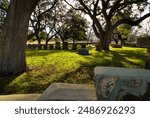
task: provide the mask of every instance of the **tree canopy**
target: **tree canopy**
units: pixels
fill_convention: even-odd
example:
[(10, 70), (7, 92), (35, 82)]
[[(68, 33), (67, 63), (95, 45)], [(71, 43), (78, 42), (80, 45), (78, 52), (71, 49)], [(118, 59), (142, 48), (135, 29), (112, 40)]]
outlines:
[(14, 75), (22, 73), (26, 71), (26, 65), (25, 50), (27, 33), (28, 31), (29, 19), (32, 12), (39, 1), (40, 0), (12, 0), (10, 3), (8, 10), (6, 19), (3, 26), (2, 25), (2, 30), (0, 34), (0, 76), (3, 76)]
[(66, 13), (65, 24), (63, 27), (63, 31), (62, 34), (64, 39), (66, 39), (70, 38), (74, 41), (72, 42), (75, 42), (75, 40), (80, 41), (82, 41), (86, 39), (87, 22), (87, 20), (81, 16), (81, 14), (76, 12), (75, 10), (71, 9)]
[[(149, 6), (147, 2), (147, 0), (89, 0), (74, 0), (74, 4), (68, 2), (70, 1), (66, 0), (65, 0), (71, 7), (77, 10), (81, 10), (82, 11), (86, 14), (88, 14), (93, 22), (93, 24), (92, 26), (96, 36), (100, 39), (100, 45), (101, 49), (98, 50), (104, 49), (102, 50), (109, 50), (109, 45), (111, 41), (111, 36), (113, 32), (119, 25), (123, 24), (127, 24), (132, 26), (136, 26), (137, 25), (145, 19), (150, 16), (150, 12), (146, 12), (143, 16), (142, 12), (143, 13), (145, 12), (144, 7)], [(123, 14), (129, 11), (132, 13), (129, 15), (125, 15), (120, 19), (119, 19), (115, 22), (112, 20), (115, 15), (119, 13), (121, 14), (121, 13)]]
[(41, 38), (40, 36), (41, 32), (45, 31), (46, 33), (45, 29), (46, 31), (46, 28), (49, 28), (49, 33), (46, 35), (49, 35), (50, 34), (52, 30), (51, 28), (54, 28), (50, 25), (53, 25), (51, 24), (52, 22), (52, 18), (54, 11), (54, 10), (56, 7), (58, 0), (41, 0), (36, 7), (32, 13), (31, 17), (30, 18), (30, 22), (29, 27), (33, 32), (34, 33), (30, 33), (28, 36), (28, 39), (32, 38), (34, 35), (38, 41), (38, 44), (41, 44)]

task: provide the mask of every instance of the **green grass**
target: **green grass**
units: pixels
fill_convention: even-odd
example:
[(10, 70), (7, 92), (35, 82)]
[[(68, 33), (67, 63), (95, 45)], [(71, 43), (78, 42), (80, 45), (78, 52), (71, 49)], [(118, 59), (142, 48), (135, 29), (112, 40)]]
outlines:
[(86, 56), (82, 56), (77, 54), (73, 51), (66, 51), (60, 50), (62, 51), (50, 50), (28, 50), (26, 51), (28, 68), (27, 72), (26, 72), (19, 76), (10, 78), (1, 79), (0, 82), (1, 89), (0, 90), (0, 94), (4, 94), (25, 93), (42, 93), (51, 83), (58, 82), (68, 83), (89, 84), (93, 84), (93, 71), (94, 67), (99, 66), (123, 67), (130, 68), (144, 68), (144, 63), (146, 59), (146, 49), (138, 48), (123, 47), (122, 49), (117, 49), (111, 48), (110, 51), (96, 52), (94, 48), (90, 48), (90, 55)]

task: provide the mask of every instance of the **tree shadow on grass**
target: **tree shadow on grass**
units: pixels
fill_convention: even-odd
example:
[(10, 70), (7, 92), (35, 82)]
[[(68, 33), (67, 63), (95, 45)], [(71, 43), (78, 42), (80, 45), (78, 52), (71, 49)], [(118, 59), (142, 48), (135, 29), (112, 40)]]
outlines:
[[(144, 68), (145, 61), (146, 59), (146, 54), (145, 56), (142, 52), (136, 51), (123, 51), (125, 52), (121, 51), (116, 51), (118, 52), (114, 51), (110, 51), (110, 53), (113, 55), (112, 60), (112, 64), (111, 66), (123, 67), (130, 68)], [(138, 62), (135, 61), (138, 60)]]
[(63, 76), (59, 77), (61, 78), (53, 82), (69, 83), (74, 84), (92, 84), (93, 82), (93, 78), (92, 80), (93, 75), (93, 71), (91, 67), (87, 67), (81, 66), (74, 71), (67, 73), (66, 72)]
[(98, 52), (91, 56), (84, 56), (84, 58), (85, 58), (91, 62), (93, 62), (95, 66), (97, 63), (97, 66), (103, 66), (118, 67), (135, 68), (144, 68), (144, 65), (147, 57), (146, 56), (143, 52), (139, 51), (134, 51), (136, 50), (132, 51), (129, 50), (125, 51), (114, 51), (112, 50), (108, 51)]
[(14, 77), (10, 76), (12, 77), (0, 77), (0, 89), (1, 87), (0, 91), (0, 95), (2, 95), (4, 93), (5, 89), (6, 86), (10, 84), (13, 80), (15, 80), (17, 76), (12, 76)]
[[(102, 52), (97, 52), (95, 55), (83, 56), (86, 60), (89, 60), (86, 62), (79, 62), (81, 66), (79, 68), (72, 72), (67, 73), (58, 80), (54, 82), (58, 82), (73, 83), (80, 84), (89, 84), (93, 83), (94, 73), (94, 68), (98, 66), (116, 67), (134, 68), (144, 68), (144, 63), (146, 59), (146, 54), (145, 56), (142, 52), (136, 51), (117, 51), (106, 51)], [(137, 62), (134, 62), (134, 59), (138, 59), (141, 63)]]
[(93, 61), (92, 62), (93, 58), (89, 56), (82, 56), (85, 57), (87, 59), (88, 57), (89, 63), (88, 62), (84, 62), (80, 61), (78, 62), (80, 65), (81, 66), (74, 71), (68, 72), (61, 76), (58, 80), (54, 81), (55, 82), (67, 83), (76, 84), (94, 84), (94, 69), (97, 65), (101, 65), (105, 66), (109, 64), (109, 60), (108, 59), (104, 59), (106, 60), (100, 63), (98, 62), (100, 61)]
[[(48, 87), (51, 82), (50, 82), (51, 80), (46, 79), (49, 77), (52, 72), (54, 72), (55, 68), (54, 67), (50, 67), (52, 68), (51, 70), (48, 66), (48, 68), (43, 68), (43, 71), (42, 68), (36, 68), (36, 71), (35, 69), (26, 71), (26, 72), (20, 75), (12, 77), (9, 77), (1, 79), (0, 84), (2, 87), (1, 91), (0, 89), (0, 94), (6, 94), (4, 95), (11, 94), (21, 94), (38, 93), (42, 93), (44, 89), (45, 90)], [(40, 72), (41, 73), (37, 73), (38, 69)]]

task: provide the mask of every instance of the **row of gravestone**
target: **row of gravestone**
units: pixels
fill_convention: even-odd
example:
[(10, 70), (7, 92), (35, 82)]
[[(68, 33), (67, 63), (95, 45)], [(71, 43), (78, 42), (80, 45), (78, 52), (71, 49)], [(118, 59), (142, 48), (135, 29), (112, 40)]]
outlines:
[[(37, 44), (29, 44), (28, 43), (27, 48), (32, 49), (40, 49), (47, 50), (51, 50), (56, 49), (54, 50), (59, 50), (63, 49), (64, 50), (68, 50), (69, 48), (69, 44), (68, 42), (66, 42), (62, 43), (62, 47), (60, 42), (55, 42), (55, 44), (46, 44), (48, 45), (44, 44), (39, 44), (41, 45)], [(71, 49), (73, 50), (77, 50), (77, 44), (75, 43), (74, 43), (70, 44), (71, 45), (72, 45)], [(81, 45), (81, 48), (86, 48), (86, 44), (84, 43), (79, 44)]]

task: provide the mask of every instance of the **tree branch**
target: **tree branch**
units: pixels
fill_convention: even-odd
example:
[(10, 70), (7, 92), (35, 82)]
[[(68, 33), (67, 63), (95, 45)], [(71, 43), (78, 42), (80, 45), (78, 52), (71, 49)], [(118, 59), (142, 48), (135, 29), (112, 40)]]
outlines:
[(92, 15), (92, 14), (89, 8), (87, 8), (89, 7), (85, 5), (83, 1), (84, 0), (79, 0), (79, 3), (84, 7), (87, 12), (87, 15), (88, 13), (91, 17)]
[(102, 5), (103, 9), (102, 7), (102, 12), (104, 16), (106, 22), (110, 22), (110, 18), (107, 17), (109, 17), (106, 12), (107, 10), (107, 5), (105, 1), (103, 0), (102, 1)]
[(8, 12), (7, 9), (3, 8), (5, 7), (0, 6), (0, 9), (6, 12), (7, 13)]
[(94, 14), (97, 14), (97, 9), (99, 2), (99, 0), (97, 0), (95, 4), (94, 5), (94, 11), (93, 9)]
[(121, 10), (127, 6), (132, 4), (136, 4), (142, 2), (144, 2), (144, 0), (134, 0), (127, 2), (125, 2), (121, 3), (122, 0), (120, 0), (116, 1), (116, 2), (112, 7), (109, 13), (109, 17), (111, 18), (115, 13)]
[(113, 30), (118, 26), (122, 24), (127, 24), (132, 26), (136, 26), (144, 20), (149, 17), (150, 17), (150, 13), (147, 13), (147, 14), (135, 21), (134, 21), (130, 19), (122, 19), (115, 23), (112, 28)]
[(55, 0), (51, 7), (45, 11), (40, 14), (38, 14), (40, 15), (36, 17), (40, 18), (43, 17), (44, 14), (52, 10), (58, 1), (59, 0)]
[(100, 34), (97, 29), (94, 22), (93, 22), (92, 26), (95, 34), (100, 40)]
[(86, 13), (88, 12), (84, 10), (86, 9), (78, 8), (74, 7), (73, 5), (66, 0), (64, 0), (67, 4), (68, 5), (73, 9), (75, 10), (82, 11)]
[(119, 5), (122, 0), (117, 0), (112, 7), (109, 13), (110, 18), (111, 17), (114, 11), (115, 13), (116, 10), (117, 9), (121, 6)]

